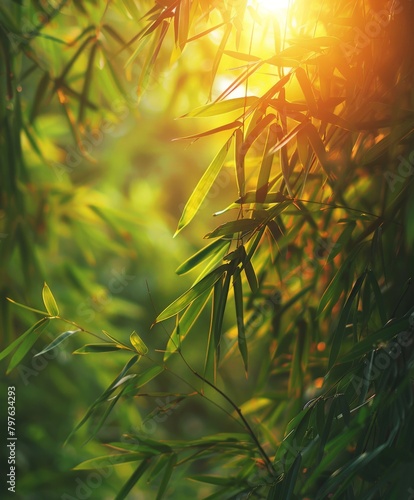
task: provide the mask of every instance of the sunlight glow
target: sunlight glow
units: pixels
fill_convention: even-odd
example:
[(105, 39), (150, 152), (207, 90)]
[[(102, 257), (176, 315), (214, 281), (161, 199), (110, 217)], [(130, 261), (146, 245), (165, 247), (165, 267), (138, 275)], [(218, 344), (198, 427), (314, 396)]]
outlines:
[(254, 0), (259, 10), (264, 14), (272, 14), (276, 15), (281, 14), (285, 14), (289, 7), (291, 0)]

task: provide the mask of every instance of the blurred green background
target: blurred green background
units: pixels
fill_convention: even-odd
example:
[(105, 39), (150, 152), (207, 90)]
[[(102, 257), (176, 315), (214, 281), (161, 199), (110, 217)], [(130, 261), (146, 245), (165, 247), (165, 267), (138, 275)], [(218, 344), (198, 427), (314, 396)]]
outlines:
[[(106, 12), (105, 2), (68, 2), (55, 17), (50, 3), (4, 1), (0, 9), (3, 54), (1, 73), (2, 96), (1, 189), (0, 248), (1, 326), (1, 350), (28, 328), (38, 317), (6, 301), (6, 296), (40, 310), (43, 281), (47, 281), (60, 306), (62, 315), (97, 333), (104, 329), (125, 342), (135, 329), (152, 349), (165, 347), (166, 333), (161, 326), (149, 331), (157, 314), (192, 283), (193, 277), (177, 277), (175, 268), (200, 246), (201, 237), (212, 227), (211, 216), (219, 201), (225, 206), (234, 194), (230, 191), (232, 173), (226, 172), (201, 211), (198, 221), (182, 235), (172, 239), (183, 207), (213, 153), (211, 138), (189, 146), (187, 142), (172, 142), (174, 138), (195, 132), (195, 123), (174, 119), (207, 100), (209, 85), (204, 74), (192, 74), (190, 67), (180, 72), (164, 69), (151, 76), (146, 93), (139, 103), (136, 88), (137, 61), (129, 82), (124, 76), (128, 49), (115, 57), (121, 46), (113, 32), (103, 29), (88, 96), (88, 105), (79, 112), (90, 45), (82, 52), (60, 82), (64, 69), (82, 44), (75, 41), (77, 36), (89, 37), (90, 27), (106, 23), (126, 41), (136, 33), (140, 15), (146, 11), (150, 2), (137, 3), (138, 12), (127, 10), (126, 3), (119, 2)], [(4, 402), (8, 386), (15, 385), (17, 401), (17, 493), (13, 498), (37, 499), (78, 498), (112, 498), (133, 471), (133, 466), (119, 466), (107, 477), (90, 478), (90, 472), (69, 470), (83, 460), (106, 453), (98, 441), (120, 440), (122, 433), (141, 430), (141, 415), (150, 414), (161, 403), (143, 398), (127, 402), (115, 410), (95, 442), (84, 444), (89, 433), (85, 427), (65, 446), (65, 439), (99, 393), (103, 391), (125, 363), (124, 355), (71, 356), (71, 352), (90, 339), (86, 334), (75, 336), (56, 353), (38, 358), (32, 357), (68, 326), (51, 324), (19, 367), (6, 377), (7, 360), (1, 361), (1, 393)], [(168, 435), (194, 437), (230, 427), (217, 419), (216, 413), (193, 398), (192, 408), (179, 407), (167, 421), (148, 427), (147, 432), (154, 440)], [(152, 388), (159, 391), (180, 390), (175, 381), (163, 376)], [(196, 362), (204, 359), (202, 344), (191, 352), (190, 359)], [(134, 493), (130, 498), (148, 498), (147, 493)], [(76, 113), (85, 113), (81, 123), (77, 122)], [(7, 409), (2, 402), (2, 427)], [(186, 495), (185, 482), (177, 494)], [(44, 20), (40, 35), (34, 30)], [(204, 315), (199, 322), (209, 321)]]

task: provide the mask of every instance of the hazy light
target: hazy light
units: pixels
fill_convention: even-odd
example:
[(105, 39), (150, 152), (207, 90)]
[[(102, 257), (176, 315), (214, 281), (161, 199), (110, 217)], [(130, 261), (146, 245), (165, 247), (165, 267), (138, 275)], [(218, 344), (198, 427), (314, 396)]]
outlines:
[(254, 0), (259, 10), (264, 14), (266, 13), (278, 15), (279, 14), (285, 14), (289, 7), (291, 0)]

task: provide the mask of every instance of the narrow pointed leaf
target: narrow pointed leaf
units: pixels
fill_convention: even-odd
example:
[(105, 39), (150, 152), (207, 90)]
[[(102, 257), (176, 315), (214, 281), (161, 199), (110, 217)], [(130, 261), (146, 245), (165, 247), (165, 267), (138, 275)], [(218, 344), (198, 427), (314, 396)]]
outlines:
[(258, 228), (261, 222), (257, 220), (251, 219), (239, 219), (239, 220), (227, 222), (219, 226), (211, 232), (206, 235), (205, 234), (205, 238), (212, 238), (222, 236), (232, 238), (234, 234), (240, 232), (244, 233), (248, 233), (253, 231)]
[(181, 311), (207, 290), (212, 288), (217, 280), (223, 275), (228, 266), (226, 265), (222, 265), (210, 273), (188, 290), (172, 303), (156, 318), (156, 322), (161, 322), (175, 315)]
[(358, 293), (361, 288), (366, 276), (366, 273), (363, 273), (356, 281), (352, 290), (349, 296), (341, 313), (339, 320), (338, 325), (334, 332), (333, 337), (329, 360), (329, 364), (328, 368), (331, 368), (336, 360), (340, 350), (342, 344), (346, 326), (352, 305)]
[(24, 334), (24, 338), (21, 342), (19, 346), (14, 353), (10, 361), (6, 374), (9, 374), (22, 360), (37, 340), (39, 335), (45, 328), (49, 322), (49, 318), (43, 318), (30, 330), (29, 328), (29, 334)]
[(185, 206), (176, 231), (175, 235), (185, 227), (195, 216), (216, 179), (224, 163), (231, 144), (232, 138), (230, 138), (224, 145), (215, 157), (198, 183)]
[(238, 346), (243, 360), (246, 373), (247, 375), (248, 369), (248, 352), (245, 331), (244, 319), (243, 302), (243, 297), (241, 276), (239, 271), (236, 271), (233, 280), (236, 313), (236, 317), (238, 332)]
[(134, 330), (130, 336), (130, 341), (137, 353), (143, 356), (147, 354), (148, 352), (148, 348), (143, 341), (139, 335), (138, 335)]
[(182, 264), (177, 268), (176, 272), (179, 276), (188, 272), (205, 260), (210, 254), (215, 253), (215, 251), (223, 247), (228, 245), (228, 241), (221, 238), (214, 241), (200, 250), (188, 259)]
[(239, 128), (243, 125), (243, 123), (239, 121), (234, 121), (224, 125), (210, 129), (204, 132), (197, 133), (189, 136), (180, 137), (175, 139), (173, 139), (173, 141), (184, 140), (197, 139), (211, 135), (228, 130)]
[(22, 343), (35, 329), (38, 326), (47, 318), (43, 318), (43, 319), (38, 321), (37, 323), (33, 325), (21, 335), (17, 338), (8, 346), (0, 353), (0, 360), (4, 359), (6, 357)]
[(318, 107), (316, 102), (311, 83), (305, 71), (302, 67), (296, 68), (296, 76), (298, 81), (300, 85), (309, 109), (312, 115), (316, 115), (318, 111)]
[(177, 462), (177, 456), (174, 452), (170, 457), (165, 467), (164, 475), (163, 475), (157, 494), (156, 500), (162, 500), (167, 489), (172, 473)]
[(119, 344), (111, 343), (107, 343), (86, 344), (72, 353), (74, 354), (80, 354), (99, 353), (103, 353), (122, 350), (126, 350), (124, 346)]
[(59, 310), (55, 299), (49, 287), (45, 282), (43, 288), (42, 292), (42, 296), (44, 304), (50, 316), (58, 316), (59, 314)]
[(189, 117), (208, 117), (215, 116), (226, 113), (234, 111), (245, 107), (254, 105), (258, 101), (258, 97), (254, 96), (248, 96), (244, 97), (223, 100), (225, 101), (215, 102), (196, 108), (188, 113), (182, 116), (182, 118)]
[(204, 308), (210, 295), (210, 291), (208, 290), (194, 300), (181, 317), (168, 342), (165, 354), (164, 355), (164, 361), (166, 361), (171, 355), (174, 352), (178, 349), (197, 319)]
[(51, 351), (63, 342), (68, 338), (81, 330), (77, 329), (72, 331), (67, 331), (61, 334), (46, 347), (40, 352), (35, 355), (34, 357), (41, 356), (47, 352)]
[(126, 498), (129, 493), (149, 467), (151, 463), (151, 459), (145, 459), (135, 471), (118, 493), (115, 500), (122, 500)]

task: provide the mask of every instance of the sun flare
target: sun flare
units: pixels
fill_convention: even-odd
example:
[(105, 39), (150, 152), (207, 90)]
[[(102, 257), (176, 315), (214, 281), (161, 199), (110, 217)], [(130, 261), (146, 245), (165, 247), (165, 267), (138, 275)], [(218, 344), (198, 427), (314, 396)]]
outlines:
[(263, 11), (263, 13), (275, 14), (275, 15), (284, 13), (288, 10), (291, 0), (254, 0), (258, 8)]

